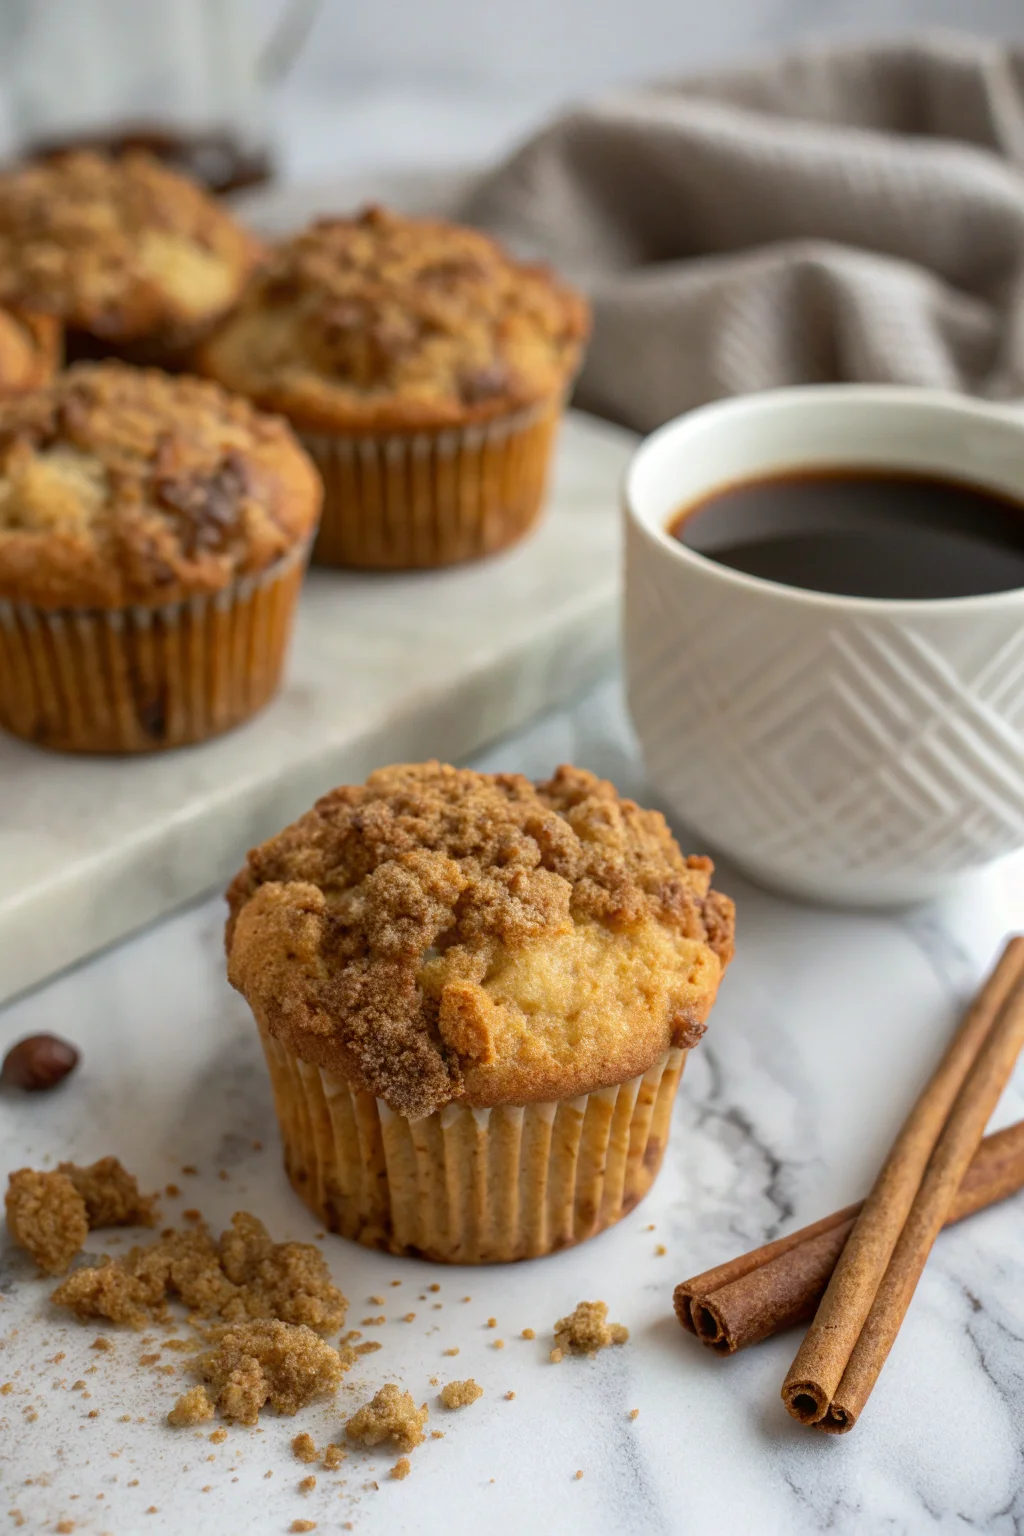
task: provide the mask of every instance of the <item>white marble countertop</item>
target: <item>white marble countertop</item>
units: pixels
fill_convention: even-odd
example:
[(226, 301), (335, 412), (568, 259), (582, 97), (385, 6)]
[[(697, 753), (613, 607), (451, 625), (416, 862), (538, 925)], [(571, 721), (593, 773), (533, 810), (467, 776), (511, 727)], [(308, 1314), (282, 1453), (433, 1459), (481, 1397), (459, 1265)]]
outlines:
[[(755, 889), (723, 867), (718, 882), (738, 899), (740, 945), (706, 1038), (687, 1066), (664, 1170), (649, 1199), (616, 1229), (573, 1251), (527, 1265), (474, 1271), (385, 1258), (331, 1237), (323, 1247), (351, 1303), (350, 1325), (383, 1310), (389, 1321), (366, 1332), (384, 1343), (349, 1375), (337, 1402), (307, 1409), (295, 1420), (265, 1416), (259, 1430), (232, 1429), (223, 1446), (162, 1423), (177, 1381), (138, 1364), (139, 1337), (117, 1333), (114, 1353), (97, 1356), (88, 1347), (98, 1329), (61, 1321), (24, 1257), (0, 1246), (0, 1379), (14, 1386), (0, 1401), (0, 1517), (18, 1509), (27, 1531), (49, 1532), (71, 1519), (77, 1534), (284, 1533), (295, 1519), (316, 1520), (318, 1532), (468, 1533), (711, 1533), (1018, 1532), (1024, 1529), (1024, 1195), (941, 1236), (895, 1348), (856, 1432), (838, 1441), (808, 1433), (787, 1418), (777, 1395), (796, 1342), (784, 1336), (725, 1362), (703, 1351), (672, 1318), (673, 1282), (858, 1196), (971, 991), (1009, 928), (1024, 926), (1024, 865), (1018, 860), (973, 881), (943, 906), (900, 915), (854, 915), (803, 908)], [(180, 914), (0, 1011), (0, 1049), (27, 1032), (51, 1028), (76, 1040), (84, 1053), (80, 1072), (53, 1096), (0, 1102), (0, 1169), (117, 1152), (150, 1188), (177, 1181), (184, 1195), (163, 1202), (167, 1218), (196, 1205), (217, 1225), (241, 1205), (262, 1215), (275, 1237), (311, 1238), (317, 1226), (286, 1185), (264, 1070), (248, 1012), (223, 979), (220, 902), (211, 901)], [(304, 1497), (289, 1439), (304, 1428), (322, 1445), (372, 1389), (391, 1378), (409, 1387), (446, 1435), (415, 1450), (407, 1482), (386, 1479), (395, 1452), (358, 1454)], [(613, 683), (489, 752), (479, 765), (541, 773), (566, 758), (603, 772), (640, 797), (645, 787)], [(547, 1363), (551, 1323), (581, 1299), (601, 1297), (632, 1332), (630, 1344), (592, 1359)], [(438, 1407), (430, 1378), (476, 1377), (485, 1398), (457, 1415)], [(1024, 1070), (1002, 1100), (996, 1124), (1024, 1115)], [(90, 1401), (69, 1388), (78, 1377), (89, 1382)]]

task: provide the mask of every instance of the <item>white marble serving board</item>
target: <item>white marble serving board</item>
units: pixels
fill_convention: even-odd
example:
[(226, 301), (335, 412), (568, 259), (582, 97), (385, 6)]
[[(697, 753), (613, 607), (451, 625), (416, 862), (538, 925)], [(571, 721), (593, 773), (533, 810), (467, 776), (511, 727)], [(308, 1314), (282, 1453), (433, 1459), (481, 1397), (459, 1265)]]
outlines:
[(539, 531), (507, 555), (452, 571), (394, 576), (312, 571), (305, 586), (286, 684), (277, 700), (256, 720), (210, 744), (145, 758), (99, 759), (55, 755), (0, 735), (0, 1001), (229, 879), (249, 846), (275, 831), (336, 783), (359, 779), (382, 762), (434, 756), (455, 760), (577, 694), (609, 667), (617, 643), (618, 484), (635, 439), (631, 433), (571, 412), (562, 430), (547, 515)]
[[(670, 1300), (675, 1281), (838, 1208), (863, 1193), (962, 1007), (1010, 929), (1024, 926), (1024, 860), (1020, 856), (967, 881), (942, 904), (904, 914), (816, 911), (757, 889), (723, 863), (715, 881), (738, 902), (738, 953), (680, 1087), (664, 1168), (650, 1196), (616, 1228), (577, 1248), (534, 1263), (473, 1269), (393, 1259), (329, 1235), (321, 1243), (335, 1279), (350, 1299), (349, 1323), (383, 1345), (357, 1363), (336, 1398), (209, 1443), (214, 1425), (173, 1431), (165, 1412), (189, 1381), (182, 1355), (167, 1354), (171, 1375), (137, 1361), (158, 1346), (125, 1329), (78, 1324), (47, 1303), (52, 1287), (0, 1233), (0, 1397), (0, 1532), (46, 1536), (68, 1519), (79, 1536), (278, 1536), (306, 1518), (322, 1536), (524, 1536), (954, 1536), (1018, 1536), (1024, 1528), (1024, 1192), (940, 1236), (876, 1390), (851, 1436), (827, 1440), (788, 1419), (778, 1393), (800, 1335), (789, 1333), (725, 1361), (708, 1354), (675, 1323)], [(314, 1240), (319, 1226), (287, 1184), (264, 1065), (249, 1011), (224, 978), (222, 901), (211, 900), (179, 914), (0, 1011), (0, 1052), (26, 1033), (57, 1028), (80, 1046), (82, 1065), (59, 1091), (32, 1099), (0, 1090), (0, 1184), (9, 1169), (119, 1154), (150, 1190), (174, 1183), (182, 1194), (162, 1200), (165, 1219), (178, 1225), (183, 1207), (198, 1207), (218, 1231), (239, 1207), (259, 1214), (277, 1239)], [(561, 759), (593, 768), (645, 803), (651, 800), (614, 684), (604, 684), (580, 703), (487, 750), (475, 766), (543, 776)], [(388, 1479), (394, 1447), (358, 1453), (333, 1473), (295, 1461), (289, 1443), (302, 1430), (319, 1446), (342, 1436), (344, 1420), (387, 1380), (411, 1391), (445, 1438), (416, 1448), (407, 1482)], [(631, 1341), (594, 1359), (548, 1363), (552, 1324), (582, 1299), (604, 1298)], [(468, 1376), (484, 1389), (476, 1405), (451, 1413), (437, 1403), (438, 1383)], [(993, 1127), (1024, 1116), (1024, 1062), (994, 1116)], [(86, 1251), (122, 1252), (138, 1233), (95, 1232)], [(114, 1340), (110, 1354), (90, 1350), (97, 1331)], [(297, 1486), (312, 1471), (318, 1484), (308, 1495)]]

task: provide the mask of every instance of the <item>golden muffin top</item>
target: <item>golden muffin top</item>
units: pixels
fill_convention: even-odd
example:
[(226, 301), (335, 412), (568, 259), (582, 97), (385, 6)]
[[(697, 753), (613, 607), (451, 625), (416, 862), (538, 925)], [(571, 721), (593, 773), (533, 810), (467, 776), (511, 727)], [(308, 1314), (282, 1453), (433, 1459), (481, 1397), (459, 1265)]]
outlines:
[(267, 417), (210, 382), (112, 363), (76, 365), (44, 387), (0, 403), (0, 597), (48, 608), (113, 608), (132, 603), (161, 605), (220, 590), (239, 576), (264, 570), (311, 532), (319, 515), (322, 487), (315, 470), (284, 421)]
[(484, 420), (564, 391), (576, 369), (589, 324), (586, 301), (541, 267), (518, 264), (484, 233), (441, 221), (404, 218), (375, 206), (355, 217), (320, 220), (278, 248), (241, 303), (208, 340), (199, 355), (202, 371), (312, 430), (416, 429)]
[(644, 1072), (671, 1046), (692, 1046), (700, 1037), (733, 946), (733, 904), (711, 888), (712, 862), (682, 855), (663, 817), (620, 797), (612, 785), (579, 768), (565, 767), (538, 786), (516, 774), (490, 775), (431, 762), (380, 769), (362, 786), (337, 788), (292, 826), (253, 851), (228, 892), (228, 978), (247, 998), (260, 1024), (305, 1060), (336, 1072), (411, 1119), (458, 1099), (478, 1107), (553, 1099), (592, 1091)]
[(200, 186), (141, 151), (112, 156), (91, 151), (77, 151), (17, 167), (0, 176), (0, 302), (55, 314), (67, 325), (116, 343), (159, 334), (171, 342), (215, 320), (235, 301), (261, 252), (260, 243)]
[(62, 340), (59, 322), (53, 316), (21, 312), (0, 308), (0, 399), (38, 386), (51, 379), (60, 362)]

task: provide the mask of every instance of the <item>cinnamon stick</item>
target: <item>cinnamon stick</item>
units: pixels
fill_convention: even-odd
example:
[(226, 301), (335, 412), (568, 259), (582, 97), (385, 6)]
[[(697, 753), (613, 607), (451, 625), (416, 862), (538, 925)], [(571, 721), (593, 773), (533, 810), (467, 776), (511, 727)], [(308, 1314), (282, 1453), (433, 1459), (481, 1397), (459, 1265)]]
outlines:
[[(812, 1318), (863, 1202), (858, 1202), (803, 1228), (680, 1283), (674, 1290), (674, 1308), (681, 1325), (717, 1354), (728, 1355)], [(950, 1225), (1024, 1188), (1024, 1124), (1023, 1120), (985, 1138), (970, 1164), (945, 1225)]]
[(888, 1353), (929, 1252), (982, 1137), (985, 1126), (1024, 1043), (1024, 937), (1009, 941), (999, 962), (966, 1015), (933, 1076), (915, 1104), (855, 1222), (808, 1333), (783, 1384), (782, 1395), (789, 1412), (801, 1422), (843, 1432), (853, 1426)]

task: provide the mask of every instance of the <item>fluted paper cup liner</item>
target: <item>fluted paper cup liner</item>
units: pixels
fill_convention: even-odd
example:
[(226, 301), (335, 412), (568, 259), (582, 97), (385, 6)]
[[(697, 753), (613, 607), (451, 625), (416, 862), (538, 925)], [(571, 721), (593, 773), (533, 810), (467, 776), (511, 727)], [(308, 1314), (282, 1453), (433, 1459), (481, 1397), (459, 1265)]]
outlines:
[(115, 610), (45, 610), (32, 605), (0, 600), (0, 725), (29, 742), (58, 750), (89, 753), (134, 753), (161, 750), (204, 740), (241, 723), (271, 699), (280, 680), (308, 549), (305, 542), (263, 573), (241, 579), (220, 593), (157, 608), (133, 606)]
[(648, 1193), (662, 1162), (674, 1099), (687, 1052), (671, 1049), (644, 1074), (625, 1083), (564, 1100), (479, 1110), (456, 1103), (411, 1122), (337, 1075), (304, 1062), (261, 1028), (284, 1146), (286, 1168), (297, 1193), (329, 1229), (370, 1247), (447, 1263), (494, 1263), (537, 1257), (579, 1243), (618, 1221)]
[(325, 488), (323, 514), (312, 558), (319, 564), (369, 569), (410, 569), (439, 567), (486, 556), (515, 543), (540, 516), (562, 399), (558, 397), (487, 423), (456, 429), (408, 434), (352, 435), (299, 432), (300, 438), (319, 469)]

